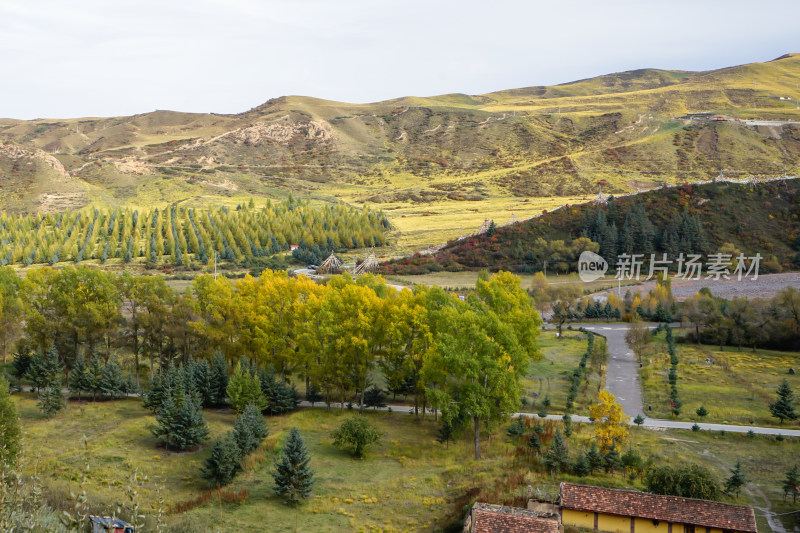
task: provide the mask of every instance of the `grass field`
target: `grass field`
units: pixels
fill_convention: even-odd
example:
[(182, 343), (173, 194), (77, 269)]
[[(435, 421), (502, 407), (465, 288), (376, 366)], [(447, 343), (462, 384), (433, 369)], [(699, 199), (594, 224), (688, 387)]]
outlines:
[[(563, 414), (566, 410), (566, 401), (573, 371), (577, 368), (583, 354), (587, 347), (587, 337), (583, 334), (566, 330), (561, 340), (556, 335), (556, 331), (543, 331), (539, 338), (540, 350), (543, 356), (542, 360), (531, 363), (527, 376), (522, 381), (525, 397), (531, 402), (520, 409), (524, 412), (538, 413), (544, 408), (548, 414)], [(580, 390), (573, 410), (573, 414), (588, 415), (588, 407), (597, 397), (598, 388), (602, 386), (605, 368), (595, 369), (589, 364), (586, 368), (591, 370), (588, 386)], [(552, 405), (545, 408), (542, 402), (548, 397)]]
[[(767, 426), (779, 425), (778, 419), (771, 417), (768, 404), (776, 399), (775, 391), (782, 380), (787, 379), (794, 391), (800, 390), (800, 375), (788, 375), (788, 368), (798, 366), (800, 355), (796, 352), (783, 352), (768, 350), (759, 350), (755, 353), (747, 349), (739, 350), (727, 346), (723, 352), (716, 346), (678, 344), (678, 385), (679, 397), (683, 404), (680, 420), (700, 420), (695, 411), (702, 405), (710, 412), (703, 420), (709, 422), (762, 425)], [(652, 362), (642, 369), (641, 375), (645, 403), (653, 406), (652, 417), (670, 418), (668, 373), (669, 369), (669, 359), (663, 337), (660, 333), (656, 345), (660, 352), (647, 359)]]
[[(344, 417), (321, 409), (311, 409), (269, 419), (270, 436), (246, 463), (246, 469), (229, 488), (234, 491), (247, 490), (250, 495), (243, 504), (221, 504), (214, 500), (186, 512), (166, 516), (172, 531), (240, 531), (245, 530), (294, 531), (295, 513), (273, 495), (269, 473), (279, 445), (289, 427), (298, 426), (309, 447), (317, 479), (313, 497), (298, 509), (299, 532), (436, 531), (457, 520), (464, 506), (474, 499), (496, 503), (524, 505), (528, 483), (544, 494), (554, 494), (560, 480), (642, 489), (641, 480), (603, 474), (580, 479), (566, 473), (555, 477), (542, 472), (535, 459), (527, 454), (524, 442), (530, 430), (516, 443), (505, 436), (506, 424), (495, 427), (483, 442), (484, 460), (474, 462), (469, 438), (462, 437), (447, 448), (434, 441), (435, 423), (396, 413), (371, 413), (367, 415), (385, 433), (381, 443), (370, 450), (364, 460), (357, 460), (331, 446), (329, 434)], [(37, 412), (32, 396), (17, 397), (26, 437), (27, 457), (39, 456), (39, 470), (46, 496), (64, 498), (70, 488), (75, 491), (84, 463), (81, 437), (88, 436), (91, 472), (88, 488), (91, 511), (104, 512), (125, 500), (126, 477), (132, 467), (163, 483), (167, 509), (196, 498), (208, 490), (196, 474), (209, 449), (175, 454), (158, 447), (146, 428), (154, 418), (134, 400), (69, 405), (68, 410), (48, 422)], [(702, 432), (661, 432), (633, 429), (631, 446), (651, 464), (696, 462), (707, 465), (722, 480), (738, 458), (751, 482), (739, 500), (785, 512), (791, 509), (774, 489), (800, 451), (799, 442)], [(588, 445), (592, 427), (575, 423), (569, 445), (572, 457)], [(208, 411), (204, 413), (215, 436), (230, 428), (234, 418), (231, 414)], [(157, 497), (151, 482), (141, 489), (141, 504), (149, 515)], [(548, 421), (546, 434), (551, 435), (558, 424)], [(762, 531), (769, 530), (761, 519)]]

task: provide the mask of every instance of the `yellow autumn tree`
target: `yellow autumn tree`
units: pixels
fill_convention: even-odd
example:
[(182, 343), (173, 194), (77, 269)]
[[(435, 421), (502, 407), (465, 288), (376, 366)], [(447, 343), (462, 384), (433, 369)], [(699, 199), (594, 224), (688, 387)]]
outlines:
[(617, 403), (614, 395), (607, 391), (603, 390), (599, 392), (599, 403), (594, 405), (590, 406), (590, 415), (594, 421), (595, 431), (595, 435), (598, 445), (603, 452), (608, 451), (614, 444), (618, 447), (628, 442), (629, 438), (628, 422), (629, 418), (623, 411), (621, 406)]

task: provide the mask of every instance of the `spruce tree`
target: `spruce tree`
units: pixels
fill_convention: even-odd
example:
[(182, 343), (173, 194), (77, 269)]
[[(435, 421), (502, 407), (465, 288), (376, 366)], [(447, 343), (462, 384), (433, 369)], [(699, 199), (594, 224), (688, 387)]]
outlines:
[(109, 363), (105, 365), (99, 385), (99, 389), (102, 394), (106, 396), (110, 396), (112, 399), (123, 395), (122, 391), (126, 388), (125, 380), (122, 374), (122, 370), (119, 364), (114, 361), (109, 361)]
[(573, 471), (574, 475), (581, 477), (587, 476), (590, 472), (588, 462), (584, 454), (580, 454), (577, 459), (573, 466)]
[(619, 453), (615, 444), (606, 452), (603, 458), (604, 464), (603, 466), (606, 472), (612, 474), (622, 466), (622, 462), (621, 457)]
[(243, 457), (258, 447), (268, 434), (268, 430), (262, 414), (254, 404), (248, 404), (242, 413), (235, 419), (233, 434), (235, 440), (241, 451)]
[(544, 455), (544, 466), (553, 473), (563, 472), (568, 469), (569, 464), (568, 451), (560, 430), (557, 429), (550, 447)]
[(449, 450), (449, 442), (453, 440), (454, 428), (450, 424), (445, 421), (439, 428), (437, 431), (436, 441), (441, 444), (444, 443)]
[(785, 420), (795, 420), (798, 416), (793, 406), (794, 394), (787, 380), (785, 378), (777, 390), (778, 398), (776, 402), (770, 404), (769, 408), (773, 417), (779, 418), (782, 425)]
[(11, 374), (18, 379), (21, 379), (26, 376), (31, 365), (32, 358), (28, 350), (22, 350), (14, 354)]
[(203, 414), (195, 397), (171, 390), (166, 396), (156, 416), (157, 425), (151, 428), (153, 435), (162, 440), (168, 448), (173, 447), (179, 450), (187, 450), (203, 442), (207, 437), (209, 432)]
[(94, 400), (101, 392), (101, 385), (103, 377), (104, 367), (98, 355), (95, 352), (90, 360), (86, 375), (87, 391), (91, 392)]
[(786, 476), (783, 481), (782, 486), (784, 494), (784, 502), (789, 494), (793, 499), (794, 504), (800, 491), (800, 472), (797, 465), (794, 465), (790, 470), (786, 472)]
[(39, 395), (39, 401), (37, 405), (47, 418), (50, 418), (60, 411), (65, 408), (66, 403), (62, 389), (62, 381), (60, 375), (57, 375), (50, 383), (49, 385), (42, 389)]
[(748, 482), (748, 481), (742, 471), (740, 462), (738, 459), (734, 469), (731, 469), (731, 476), (725, 481), (725, 490), (729, 493), (735, 493), (738, 498), (742, 486)]
[(31, 358), (25, 376), (30, 383), (32, 387), (39, 391), (47, 386), (47, 378), (45, 364), (45, 357), (40, 350), (37, 350)]
[(210, 364), (209, 375), (212, 389), (210, 397), (214, 403), (213, 406), (224, 406), (227, 395), (228, 377), (228, 365), (221, 351), (217, 351)]
[(0, 467), (6, 466), (13, 466), (16, 462), (17, 455), (19, 451), (21, 432), (20, 426), (15, 404), (10, 396), (9, 385), (4, 376), (0, 373)]
[(605, 462), (603, 457), (598, 450), (594, 442), (593, 441), (589, 450), (586, 454), (588, 465), (589, 465), (590, 473), (597, 471), (604, 467)]
[(284, 497), (287, 503), (295, 505), (302, 500), (310, 496), (313, 483), (314, 471), (308, 467), (310, 458), (304, 442), (297, 428), (293, 427), (290, 431), (289, 435), (283, 446), (281, 457), (275, 462), (275, 471), (271, 474), (274, 480), (274, 488), (276, 495)]
[(262, 410), (266, 409), (268, 405), (263, 393), (259, 377), (244, 369), (241, 362), (236, 366), (227, 386), (226, 392), (231, 405), (237, 413), (241, 413), (247, 405), (252, 403)]
[(241, 462), (242, 454), (234, 436), (233, 432), (229, 432), (215, 441), (212, 447), (210, 456), (205, 460), (204, 465), (201, 470), (201, 477), (211, 483), (218, 488), (228, 484), (232, 481), (241, 468)]
[(534, 431), (528, 441), (528, 447), (532, 448), (537, 454), (541, 449), (541, 442), (539, 437), (536, 431)]
[(86, 388), (86, 374), (87, 370), (84, 358), (82, 354), (79, 354), (70, 372), (68, 387), (71, 392), (80, 395), (84, 392), (89, 392), (90, 389)]

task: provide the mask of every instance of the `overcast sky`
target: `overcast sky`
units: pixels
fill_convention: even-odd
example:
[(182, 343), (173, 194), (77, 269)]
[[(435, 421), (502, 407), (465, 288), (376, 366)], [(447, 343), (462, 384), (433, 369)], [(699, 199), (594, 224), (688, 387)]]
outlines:
[(161, 109), (198, 112), (239, 113), (280, 95), (299, 94), (352, 102), (367, 102), (408, 95), (423, 96), (456, 92), (475, 94), (524, 86), (562, 83), (601, 74), (646, 67), (701, 70), (772, 59), (787, 52), (800, 52), (800, 7), (796, 0), (755, 2), (692, 0), (515, 1), (361, 0), (0, 0), (0, 117), (23, 118), (127, 115)]

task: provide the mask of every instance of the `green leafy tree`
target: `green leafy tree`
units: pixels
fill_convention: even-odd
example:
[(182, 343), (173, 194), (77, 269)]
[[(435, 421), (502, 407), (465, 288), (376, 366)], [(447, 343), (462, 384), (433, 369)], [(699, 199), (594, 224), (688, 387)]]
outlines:
[(226, 391), (227, 396), (231, 405), (237, 413), (241, 413), (248, 404), (254, 404), (261, 410), (267, 409), (267, 402), (262, 390), (261, 383), (259, 377), (249, 371), (244, 370), (240, 362), (236, 366), (227, 386)]
[(309, 467), (310, 457), (305, 444), (297, 428), (293, 427), (282, 447), (282, 454), (275, 464), (275, 469), (271, 474), (274, 481), (274, 490), (277, 495), (285, 498), (286, 502), (296, 506), (302, 500), (310, 496), (314, 481), (314, 471)]
[(642, 458), (633, 449), (629, 449), (626, 453), (622, 455), (621, 463), (628, 473), (632, 475), (632, 476), (641, 474), (644, 468), (644, 464)]
[(735, 467), (731, 471), (731, 475), (725, 482), (725, 491), (729, 493), (735, 493), (736, 497), (738, 497), (740, 492), (741, 487), (745, 485), (748, 481), (742, 470), (740, 461), (738, 459)]
[(770, 404), (769, 408), (772, 416), (779, 419), (781, 424), (786, 420), (795, 420), (798, 416), (795, 411), (793, 403), (794, 399), (794, 394), (787, 380), (785, 378), (778, 388), (777, 391), (778, 398), (776, 402)]
[(791, 469), (786, 472), (786, 475), (782, 483), (782, 487), (784, 495), (784, 502), (788, 495), (792, 495), (793, 503), (796, 503), (798, 494), (800, 494), (800, 472), (797, 465), (793, 465)]
[(569, 464), (568, 450), (561, 434), (560, 430), (556, 430), (553, 440), (549, 448), (544, 455), (544, 466), (552, 473), (557, 473), (567, 471)]
[(229, 432), (215, 441), (212, 446), (210, 455), (205, 461), (201, 471), (201, 477), (209, 482), (218, 488), (226, 485), (230, 483), (241, 469), (241, 462), (242, 454), (233, 432)]
[(305, 397), (306, 401), (310, 402), (312, 406), (316, 403), (322, 401), (324, 398), (319, 389), (315, 384), (311, 383), (307, 389)]
[(13, 466), (16, 462), (17, 455), (19, 451), (21, 432), (19, 421), (14, 401), (10, 397), (9, 385), (4, 376), (0, 373), (0, 444), (0, 465)]
[(382, 435), (380, 431), (365, 417), (360, 415), (346, 419), (332, 434), (334, 446), (349, 449), (352, 454), (357, 457), (363, 457), (365, 451), (367, 447), (379, 441)]

